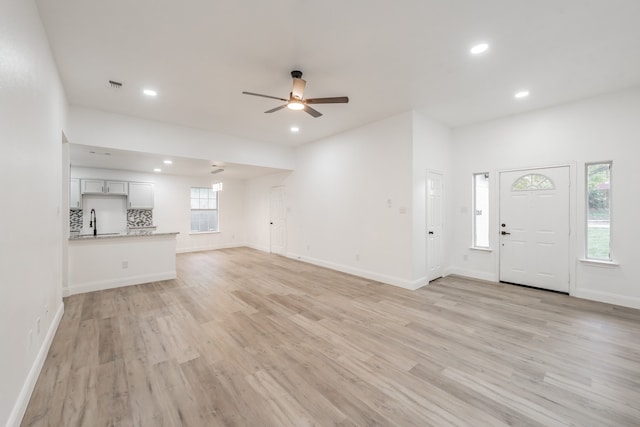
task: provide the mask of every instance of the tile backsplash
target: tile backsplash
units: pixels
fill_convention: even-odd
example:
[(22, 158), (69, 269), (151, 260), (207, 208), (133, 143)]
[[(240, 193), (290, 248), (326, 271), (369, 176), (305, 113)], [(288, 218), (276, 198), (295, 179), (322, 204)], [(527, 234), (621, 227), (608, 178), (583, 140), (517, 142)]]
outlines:
[[(127, 227), (148, 227), (153, 226), (153, 210), (137, 209), (127, 209)], [(70, 220), (70, 231), (75, 232), (79, 232), (83, 227), (83, 209), (71, 209), (69, 218)]]
[(83, 210), (79, 209), (71, 209), (70, 212), (70, 230), (73, 231), (80, 231), (83, 226)]
[(153, 211), (145, 209), (127, 209), (127, 227), (142, 227), (153, 226)]

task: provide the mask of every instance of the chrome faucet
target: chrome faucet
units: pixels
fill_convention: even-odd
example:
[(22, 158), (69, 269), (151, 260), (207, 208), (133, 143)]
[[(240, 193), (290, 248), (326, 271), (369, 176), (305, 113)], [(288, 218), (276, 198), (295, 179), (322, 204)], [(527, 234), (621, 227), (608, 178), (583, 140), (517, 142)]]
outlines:
[(97, 234), (97, 219), (95, 209), (91, 209), (90, 214), (90, 227), (93, 227), (93, 235), (96, 236)]

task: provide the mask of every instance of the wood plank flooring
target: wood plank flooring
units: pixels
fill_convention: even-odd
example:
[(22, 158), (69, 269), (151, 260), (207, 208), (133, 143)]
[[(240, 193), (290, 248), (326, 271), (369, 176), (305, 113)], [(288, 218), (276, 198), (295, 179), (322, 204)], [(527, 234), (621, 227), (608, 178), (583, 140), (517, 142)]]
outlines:
[(576, 299), (568, 296), (509, 285), (477, 282), (457, 277), (444, 278), (413, 292), (245, 248), (177, 255), (178, 279), (73, 296), (65, 299), (65, 312), (23, 421), (22, 426), (378, 426), (640, 426), (640, 311)]

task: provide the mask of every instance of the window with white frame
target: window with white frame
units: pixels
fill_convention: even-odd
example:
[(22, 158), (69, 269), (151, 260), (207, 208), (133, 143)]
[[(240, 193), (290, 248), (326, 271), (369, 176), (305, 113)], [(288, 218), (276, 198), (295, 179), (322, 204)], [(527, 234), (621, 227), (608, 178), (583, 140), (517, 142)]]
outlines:
[(489, 248), (489, 172), (473, 174), (473, 247), (480, 248)]
[(218, 231), (218, 192), (209, 187), (192, 187), (190, 197), (191, 219), (191, 233), (215, 232)]
[(607, 162), (589, 163), (585, 164), (586, 192), (586, 257), (588, 259), (611, 261), (611, 183), (612, 161)]

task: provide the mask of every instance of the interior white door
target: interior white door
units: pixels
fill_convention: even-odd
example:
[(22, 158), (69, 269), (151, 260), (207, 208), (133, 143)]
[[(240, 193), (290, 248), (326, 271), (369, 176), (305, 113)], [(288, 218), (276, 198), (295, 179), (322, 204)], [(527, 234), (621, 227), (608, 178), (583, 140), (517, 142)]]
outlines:
[(430, 281), (442, 277), (442, 242), (443, 220), (442, 208), (443, 190), (443, 175), (437, 172), (427, 171), (427, 192), (426, 196), (427, 224), (427, 260), (428, 280)]
[(281, 186), (276, 187), (272, 187), (270, 195), (270, 252), (275, 254), (286, 255), (286, 218), (285, 195), (285, 189)]
[(569, 292), (569, 203), (570, 185), (569, 166), (502, 172), (500, 176), (500, 281), (565, 292)]

